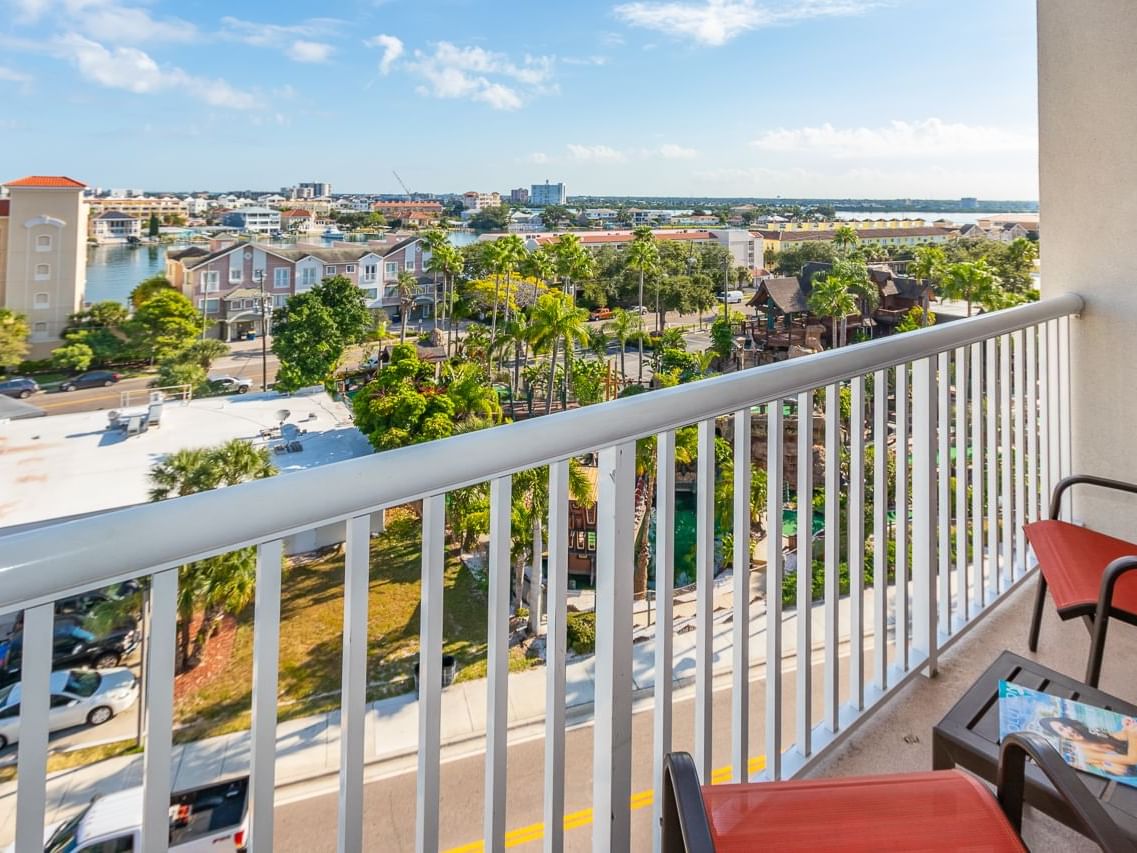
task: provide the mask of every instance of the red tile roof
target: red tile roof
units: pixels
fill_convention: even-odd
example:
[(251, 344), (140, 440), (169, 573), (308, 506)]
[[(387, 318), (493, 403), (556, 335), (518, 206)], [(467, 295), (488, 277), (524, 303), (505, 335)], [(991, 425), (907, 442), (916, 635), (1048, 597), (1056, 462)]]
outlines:
[(83, 189), (87, 186), (81, 182), (66, 176), (29, 176), (6, 183), (5, 186), (10, 187), (64, 188), (76, 188)]
[[(627, 231), (607, 232), (577, 233), (583, 245), (590, 245), (616, 243), (630, 243), (634, 238), (633, 232)], [(694, 231), (660, 230), (653, 232), (655, 239), (662, 241), (709, 241), (713, 239), (713, 235), (709, 231), (699, 230)], [(559, 235), (542, 235), (535, 238), (539, 245), (549, 245), (555, 243), (559, 240)]]

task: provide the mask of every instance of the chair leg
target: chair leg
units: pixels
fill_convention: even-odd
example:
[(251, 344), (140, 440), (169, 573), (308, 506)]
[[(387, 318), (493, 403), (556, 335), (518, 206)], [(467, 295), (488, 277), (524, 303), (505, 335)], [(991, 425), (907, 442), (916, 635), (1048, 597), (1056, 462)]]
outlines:
[(1029, 634), (1028, 647), (1031, 652), (1036, 652), (1037, 648), (1043, 612), (1045, 605), (1047, 586), (1045, 577), (1040, 570), (1038, 587)]
[(1110, 620), (1108, 614), (1103, 614), (1094, 620), (1094, 626), (1085, 681), (1090, 686), (1096, 688), (1099, 682), (1108, 625)]

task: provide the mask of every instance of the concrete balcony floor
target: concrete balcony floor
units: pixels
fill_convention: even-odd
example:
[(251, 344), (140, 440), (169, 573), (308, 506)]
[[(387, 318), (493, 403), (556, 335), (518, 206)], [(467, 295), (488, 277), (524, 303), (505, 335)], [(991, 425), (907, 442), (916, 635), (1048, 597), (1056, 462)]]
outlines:
[[(932, 729), (1002, 650), (1008, 649), (1065, 674), (1081, 678), (1084, 674), (1090, 639), (1082, 620), (1060, 621), (1049, 602), (1045, 613), (1038, 653), (1028, 652), (1027, 634), (1037, 581), (1031, 577), (944, 655), (940, 659), (939, 672), (935, 678), (918, 677), (904, 687), (836, 751), (810, 771), (809, 776), (846, 776), (914, 772), (932, 768)], [(1133, 661), (1137, 659), (1137, 628), (1115, 620), (1111, 623), (1100, 689), (1131, 702), (1137, 701), (1137, 682), (1133, 677)], [(1094, 851), (1098, 847), (1079, 834), (1027, 807), (1023, 834), (1030, 849), (1038, 851)]]

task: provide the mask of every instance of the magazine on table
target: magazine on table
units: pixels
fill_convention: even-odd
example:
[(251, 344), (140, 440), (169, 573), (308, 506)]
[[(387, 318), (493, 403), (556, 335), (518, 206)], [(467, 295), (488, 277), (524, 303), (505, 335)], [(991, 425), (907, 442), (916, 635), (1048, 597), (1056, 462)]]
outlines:
[(1010, 733), (1025, 732), (1040, 734), (1053, 745), (1067, 763), (1077, 769), (1137, 788), (1137, 719), (1104, 709), (1001, 681), (999, 688), (999, 732), (1001, 741)]

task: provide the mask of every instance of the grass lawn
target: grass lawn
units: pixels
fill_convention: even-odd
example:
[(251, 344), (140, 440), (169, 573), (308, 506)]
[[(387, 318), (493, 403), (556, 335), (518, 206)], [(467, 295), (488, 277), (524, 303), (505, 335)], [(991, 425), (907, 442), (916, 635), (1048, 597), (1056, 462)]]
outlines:
[[(279, 684), (280, 720), (304, 716), (338, 707), (342, 662), (343, 581), (344, 565), (342, 553), (316, 561), (296, 562), (286, 568), (282, 584)], [(412, 691), (413, 666), (419, 650), (420, 522), (410, 511), (389, 511), (387, 531), (372, 539), (369, 606), (368, 701)], [(207, 652), (208, 676), (182, 695), (175, 708), (176, 719), (185, 727), (176, 731), (176, 741), (187, 741), (247, 728), (250, 724), (253, 628), (251, 607), (238, 618), (233, 636), (213, 639)], [(487, 598), (469, 572), (462, 568), (455, 552), (446, 554), (443, 634), (445, 652), (457, 658), (460, 680), (485, 676)], [(533, 665), (516, 649), (512, 649), (510, 667), (514, 672)], [(225, 658), (209, 661), (215, 643)]]

